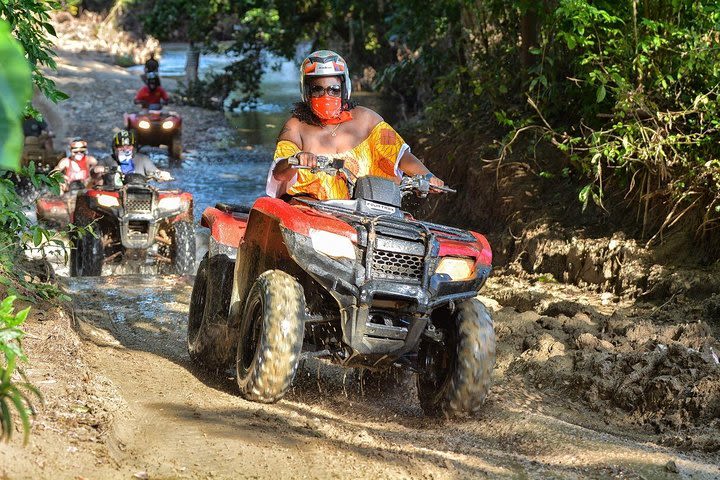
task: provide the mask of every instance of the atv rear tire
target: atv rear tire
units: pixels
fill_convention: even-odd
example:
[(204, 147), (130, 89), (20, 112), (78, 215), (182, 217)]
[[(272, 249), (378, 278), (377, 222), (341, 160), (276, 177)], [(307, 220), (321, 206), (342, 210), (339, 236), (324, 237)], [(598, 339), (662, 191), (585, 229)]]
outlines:
[(218, 362), (213, 361), (213, 348), (212, 341), (202, 331), (207, 301), (208, 277), (208, 267), (209, 257), (206, 255), (200, 263), (195, 279), (191, 295), (188, 318), (187, 337), (187, 344), (189, 356), (193, 362), (209, 367), (219, 367)]
[(181, 275), (190, 275), (194, 273), (196, 249), (195, 238), (195, 231), (192, 223), (184, 221), (173, 223), (173, 232), (171, 254), (173, 269), (174, 273)]
[(102, 268), (104, 260), (104, 248), (102, 242), (102, 237), (103, 233), (98, 223), (93, 226), (94, 235), (88, 232), (80, 238), (74, 237), (75, 246), (71, 249), (70, 256), (70, 270), (71, 276), (100, 276), (102, 272)]
[(232, 363), (235, 347), (234, 342), (230, 341), (226, 331), (216, 321), (217, 315), (226, 316), (229, 308), (234, 269), (234, 262), (225, 255), (218, 255), (211, 257), (205, 255), (198, 268), (191, 296), (188, 319), (187, 336), (188, 351), (192, 361), (209, 369), (218, 369), (228, 366)]
[(168, 147), (168, 153), (169, 159), (171, 163), (180, 163), (182, 154), (182, 138), (181, 133), (177, 133), (177, 134), (173, 136)]
[(459, 304), (455, 313), (446, 325), (437, 325), (443, 328), (445, 335), (444, 344), (425, 338), (421, 341), (418, 358), (422, 371), (417, 378), (417, 386), (420, 403), (426, 415), (453, 417), (467, 416), (476, 412), (480, 409), (489, 391), (495, 359), (495, 337), (492, 318), (484, 305), (476, 299), (470, 299)]
[(296, 372), (303, 343), (305, 307), (304, 293), (300, 284), (291, 276), (279, 270), (269, 270), (259, 276), (249, 292), (240, 323), (240, 329), (236, 355), (237, 380), (242, 396), (248, 400), (266, 403), (271, 403), (280, 399), (292, 383)]

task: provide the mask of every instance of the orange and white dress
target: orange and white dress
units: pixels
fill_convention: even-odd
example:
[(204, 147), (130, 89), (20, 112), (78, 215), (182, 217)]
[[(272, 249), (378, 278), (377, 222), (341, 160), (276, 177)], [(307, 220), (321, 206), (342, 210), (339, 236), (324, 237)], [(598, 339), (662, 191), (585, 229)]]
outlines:
[[(410, 148), (390, 125), (383, 121), (374, 127), (367, 138), (354, 148), (345, 152), (330, 154), (322, 153), (318, 154), (334, 159), (343, 159), (347, 169), (357, 177), (368, 176), (376, 176), (395, 180), (400, 178), (402, 174), (398, 167), (400, 159)], [(285, 194), (310, 196), (319, 200), (338, 199), (349, 199), (349, 192), (345, 179), (340, 175), (330, 175), (323, 172), (313, 173), (306, 169), (299, 169), (289, 182), (279, 182), (273, 177), (272, 172), (276, 164), (281, 160), (292, 156), (301, 151), (299, 147), (291, 141), (281, 140), (277, 145), (267, 181), (266, 192), (270, 197), (279, 197)]]

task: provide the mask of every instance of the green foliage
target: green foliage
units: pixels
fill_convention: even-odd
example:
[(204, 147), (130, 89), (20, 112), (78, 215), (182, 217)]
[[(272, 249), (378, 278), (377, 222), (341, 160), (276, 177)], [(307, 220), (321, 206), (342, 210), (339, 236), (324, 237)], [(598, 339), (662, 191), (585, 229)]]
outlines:
[[(647, 227), (657, 221), (660, 230), (674, 224), (693, 209), (703, 213), (695, 225), (700, 234), (719, 227), (720, 217), (714, 209), (720, 202), (720, 185), (715, 161), (720, 157), (720, 113), (717, 108), (720, 83), (720, 4), (700, 1), (591, 2), (587, 0), (561, 0), (544, 27), (532, 80), (527, 91), (540, 112), (551, 122), (565, 129), (570, 122), (582, 125), (570, 133), (559, 134), (556, 128), (547, 129), (546, 133), (564, 146), (574, 167), (592, 182), (580, 191), (580, 200), (586, 205), (589, 199), (600, 205), (607, 188), (626, 189), (626, 198), (634, 198), (644, 209), (644, 222)], [(650, 217), (653, 207), (660, 207), (655, 221)]]
[(54, 28), (49, 22), (49, 12), (56, 9), (60, 8), (60, 3), (54, 0), (2, 0), (0, 4), (0, 19), (4, 19), (11, 25), (13, 34), (22, 46), (32, 70), (32, 78), (34, 83), (46, 97), (55, 102), (68, 98), (66, 94), (56, 89), (55, 82), (42, 74), (42, 67), (56, 68), (50, 37), (57, 36)]
[[(49, 246), (63, 247), (64, 243), (60, 233), (31, 222), (24, 213), (26, 208), (16, 190), (15, 184), (10, 178), (9, 172), (0, 171), (0, 283), (12, 294), (29, 301), (61, 297), (63, 296), (56, 286), (33, 281), (18, 265), (22, 265), (26, 250), (37, 249), (42, 251)], [(22, 168), (18, 175), (29, 179), (36, 189), (47, 190), (59, 195), (62, 175), (57, 173), (50, 177), (35, 171), (34, 162), (27, 167)], [(72, 227), (70, 231), (77, 231), (77, 235), (84, 235), (88, 229)]]
[(0, 128), (0, 168), (17, 169), (22, 150), (22, 133), (21, 118), (26, 104), (31, 98), (31, 72), (20, 45), (14, 40), (10, 33), (10, 28), (7, 22), (0, 20), (0, 56), (3, 60), (3, 67), (0, 71), (0, 124), (4, 128)]
[[(23, 137), (20, 121), (24, 110), (33, 112), (29, 104), (33, 82), (49, 99), (57, 101), (68, 97), (56, 89), (54, 83), (40, 72), (43, 66), (55, 68), (49, 37), (56, 35), (47, 15), (51, 8), (57, 8), (59, 4), (53, 1), (33, 0), (3, 0), (0, 4), (0, 56), (4, 65), (0, 71), (0, 169), (0, 282), (6, 291), (23, 295), (26, 299), (57, 297), (60, 293), (55, 286), (32, 282), (20, 267), (26, 245), (42, 246), (53, 243), (61, 243), (56, 233), (31, 224), (25, 215), (22, 203), (10, 178), (17, 175), (6, 169), (17, 170), (23, 143)], [(30, 432), (30, 417), (34, 415), (33, 399), (43, 400), (39, 391), (28, 382), (17, 362), (26, 360), (21, 344), (24, 332), (19, 328), (28, 315), (29, 307), (15, 314), (13, 304), (17, 297), (13, 294), (0, 303), (0, 422), (0, 438), (7, 440), (11, 438), (15, 422), (12, 411), (16, 411), (24, 432), (24, 442), (27, 443)], [(20, 176), (27, 177), (36, 188), (45, 187), (59, 195), (59, 176), (47, 177), (36, 172), (34, 162), (19, 172)]]
[[(460, 128), (491, 110), (499, 127), (509, 130), (501, 156), (509, 151), (508, 144), (524, 131), (540, 131), (567, 155), (567, 166), (580, 181), (578, 199), (586, 208), (591, 202), (607, 208), (603, 201), (611, 190), (639, 206), (647, 231), (661, 231), (696, 212), (691, 224), (703, 235), (720, 227), (720, 189), (718, 165), (720, 154), (720, 113), (718, 109), (720, 82), (720, 3), (706, 0), (627, 0), (562, 0), (541, 3), (527, 0), (468, 2), (442, 2), (423, 8), (414, 1), (394, 2), (398, 31), (413, 31), (404, 40), (411, 54), (385, 70), (380, 79), (386, 84), (419, 85), (413, 78), (423, 78), (432, 85), (433, 99), (425, 104), (426, 116), (436, 128)], [(455, 38), (454, 45), (443, 44), (443, 38)], [(413, 71), (402, 64), (416, 65)]]
[(519, 137), (516, 132), (540, 131), (566, 154), (564, 169), (571, 169), (578, 183), (578, 199), (585, 207), (594, 202), (604, 208), (610, 190), (635, 203), (643, 213), (645, 226), (664, 229), (692, 211), (703, 213), (696, 226), (700, 233), (720, 228), (720, 188), (716, 162), (720, 157), (720, 112), (718, 108), (720, 83), (720, 3), (710, 0), (557, 0), (542, 2), (530, 0), (460, 0), (372, 2), (337, 0), (213, 1), (194, 11), (191, 0), (154, 0), (146, 25), (155, 35), (185, 30), (191, 40), (206, 43), (205, 49), (217, 48), (219, 39), (240, 59), (220, 75), (194, 87), (209, 87), (221, 98), (239, 86), (250, 100), (257, 95), (267, 52), (293, 59), (299, 41), (309, 42), (311, 48), (332, 47), (343, 53), (356, 77), (366, 65), (377, 70), (375, 84), (403, 103), (406, 111), (422, 113), (434, 131), (463, 129), (494, 112), (499, 127), (508, 130), (507, 143)]
[(259, 84), (265, 69), (274, 67), (266, 61), (268, 54), (294, 59), (299, 42), (309, 42), (312, 49), (325, 48), (331, 45), (343, 52), (344, 57), (353, 64), (354, 71), (360, 73), (365, 65), (389, 64), (392, 59), (392, 52), (384, 47), (387, 35), (385, 17), (392, 8), (388, 5), (380, 9), (376, 3), (360, 3), (348, 0), (307, 0), (299, 2), (290, 0), (278, 0), (271, 2), (256, 0), (237, 2), (218, 0), (201, 4), (188, 0), (153, 0), (147, 3), (136, 0), (134, 4), (145, 9), (147, 14), (142, 17), (147, 32), (161, 39), (179, 36), (196, 43), (202, 43), (204, 51), (223, 51), (236, 56), (239, 60), (226, 67), (225, 71), (211, 79), (205, 79), (203, 84), (220, 89), (212, 93), (222, 100), (232, 91), (238, 89), (244, 92), (243, 101), (252, 102), (259, 95)]
[[(27, 359), (22, 349), (21, 340), (25, 334), (20, 327), (25, 320), (29, 312), (29, 307), (15, 314), (13, 304), (17, 297), (9, 296), (0, 303), (0, 352), (2, 356), (0, 360), (0, 438), (6, 441), (10, 440), (14, 427), (12, 411), (16, 411), (23, 426), (24, 438), (24, 444), (28, 442), (30, 431), (30, 417), (35, 415), (35, 410), (33, 404), (33, 397), (42, 402), (42, 397), (39, 391), (27, 381), (24, 374), (17, 364), (18, 360), (23, 361)], [(16, 381), (16, 377), (21, 378), (21, 382)]]

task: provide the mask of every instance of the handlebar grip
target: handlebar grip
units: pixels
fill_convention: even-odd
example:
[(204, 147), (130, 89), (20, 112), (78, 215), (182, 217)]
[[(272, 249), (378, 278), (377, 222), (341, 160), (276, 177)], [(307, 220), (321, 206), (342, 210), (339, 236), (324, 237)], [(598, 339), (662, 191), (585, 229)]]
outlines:
[(453, 189), (449, 187), (444, 186), (440, 187), (432, 185), (429, 188), (444, 192), (449, 193), (457, 193), (457, 190)]

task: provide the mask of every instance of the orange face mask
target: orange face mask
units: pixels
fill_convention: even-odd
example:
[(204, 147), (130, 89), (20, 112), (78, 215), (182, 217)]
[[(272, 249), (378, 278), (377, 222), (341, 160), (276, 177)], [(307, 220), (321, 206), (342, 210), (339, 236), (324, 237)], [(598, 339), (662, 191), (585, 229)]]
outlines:
[(322, 120), (329, 120), (339, 118), (342, 111), (342, 99), (339, 97), (335, 97), (327, 95), (322, 96), (310, 98), (310, 107), (315, 115)]

